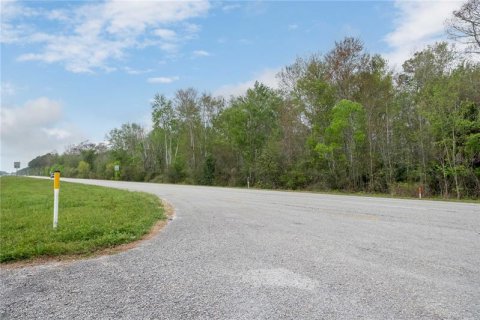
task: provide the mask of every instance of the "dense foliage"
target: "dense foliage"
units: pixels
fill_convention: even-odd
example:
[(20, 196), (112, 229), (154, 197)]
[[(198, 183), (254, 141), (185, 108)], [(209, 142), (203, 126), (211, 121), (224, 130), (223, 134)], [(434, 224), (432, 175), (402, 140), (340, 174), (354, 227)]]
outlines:
[(415, 54), (403, 64), (402, 72), (393, 72), (381, 56), (368, 54), (359, 39), (345, 38), (326, 54), (300, 58), (277, 74), (281, 89), (273, 90), (258, 82), (242, 96), (231, 97), (229, 101), (206, 93), (200, 94), (193, 88), (178, 90), (172, 100), (161, 94), (155, 95), (152, 104), (153, 129), (149, 131), (136, 123), (128, 123), (109, 131), (107, 145), (84, 142), (70, 148), (63, 154), (45, 154), (29, 162), (29, 173), (46, 173), (59, 168), (65, 176), (91, 178), (233, 186), (252, 186), (274, 188), (361, 191), (413, 196), (420, 185), (431, 196), (479, 198), (480, 194), (480, 64), (470, 61), (445, 43), (439, 43)]

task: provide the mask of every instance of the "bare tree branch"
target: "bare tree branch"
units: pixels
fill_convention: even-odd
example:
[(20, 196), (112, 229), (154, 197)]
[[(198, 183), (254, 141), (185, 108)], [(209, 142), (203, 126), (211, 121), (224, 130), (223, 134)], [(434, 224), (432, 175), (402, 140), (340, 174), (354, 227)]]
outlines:
[(480, 0), (469, 0), (458, 10), (453, 12), (453, 17), (447, 21), (447, 33), (451, 39), (453, 39), (461, 43), (468, 45), (467, 52), (480, 54)]

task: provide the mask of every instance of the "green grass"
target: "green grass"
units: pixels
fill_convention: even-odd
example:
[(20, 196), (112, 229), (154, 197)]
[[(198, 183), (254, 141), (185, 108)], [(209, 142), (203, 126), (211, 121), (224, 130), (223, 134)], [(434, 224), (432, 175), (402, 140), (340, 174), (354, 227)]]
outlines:
[(0, 223), (0, 262), (6, 262), (43, 257), (50, 257), (64, 255), (88, 255), (100, 249), (107, 248), (137, 240), (147, 233), (159, 219), (165, 219), (163, 208), (159, 199), (153, 195), (101, 187), (62, 182), (60, 187), (59, 220), (57, 229), (53, 230), (53, 181), (18, 177), (1, 177), (0, 182), (0, 204), (1, 208)]

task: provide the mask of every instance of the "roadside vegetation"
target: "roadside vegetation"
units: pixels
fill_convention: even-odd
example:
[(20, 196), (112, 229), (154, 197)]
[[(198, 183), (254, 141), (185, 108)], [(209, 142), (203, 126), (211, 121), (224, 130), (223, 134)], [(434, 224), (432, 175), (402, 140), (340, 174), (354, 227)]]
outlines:
[(369, 53), (359, 39), (347, 38), (335, 43), (330, 51), (299, 58), (278, 73), (279, 89), (272, 89), (258, 82), (244, 94), (227, 100), (191, 88), (179, 89), (173, 97), (167, 97), (160, 92), (154, 96), (151, 105), (153, 129), (149, 131), (137, 123), (126, 123), (107, 134), (108, 144), (95, 144), (87, 141), (70, 147), (64, 154), (50, 153), (34, 158), (22, 174), (45, 174), (59, 168), (64, 176), (74, 177), (230, 186), (250, 186), (268, 188), (379, 193), (408, 197), (417, 196), (419, 187), (423, 188), (423, 196), (461, 199), (465, 198), (476, 199), (480, 198), (480, 63), (480, 44), (474, 35), (480, 24), (478, 19), (479, 1), (469, 0), (450, 20), (448, 31), (451, 36), (467, 45), (467, 53), (445, 43), (438, 43), (415, 53), (396, 70), (390, 69), (384, 56)]
[(87, 255), (101, 249), (107, 248), (137, 240), (150, 231), (154, 224), (160, 219), (165, 219), (163, 208), (158, 198), (152, 195), (140, 193), (95, 186), (91, 186), (62, 182), (60, 191), (59, 214), (59, 222), (57, 230), (52, 228), (53, 208), (53, 184), (51, 180), (45, 180), (17, 177), (1, 177), (0, 182), (1, 207), (0, 226), (0, 263), (42, 257), (51, 257), (63, 255)]

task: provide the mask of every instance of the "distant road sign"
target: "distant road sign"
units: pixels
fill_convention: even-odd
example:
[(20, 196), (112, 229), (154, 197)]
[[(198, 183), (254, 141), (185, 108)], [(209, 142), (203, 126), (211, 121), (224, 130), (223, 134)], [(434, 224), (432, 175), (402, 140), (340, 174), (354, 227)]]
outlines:
[(14, 162), (14, 167), (15, 169), (19, 169), (20, 167), (20, 162)]
[(120, 170), (120, 166), (119, 165), (115, 165), (114, 168), (115, 171), (119, 171)]

